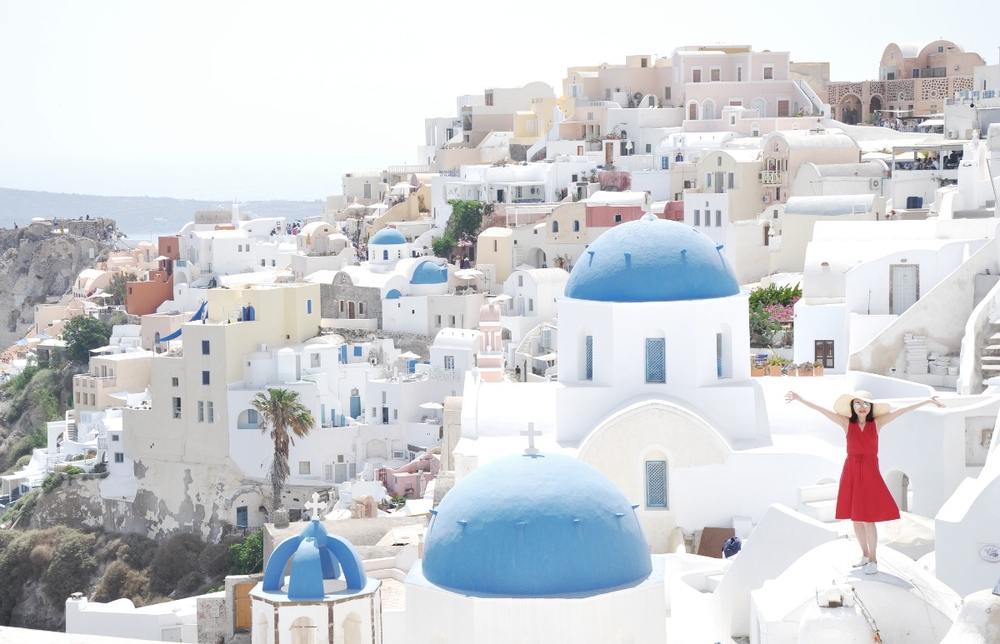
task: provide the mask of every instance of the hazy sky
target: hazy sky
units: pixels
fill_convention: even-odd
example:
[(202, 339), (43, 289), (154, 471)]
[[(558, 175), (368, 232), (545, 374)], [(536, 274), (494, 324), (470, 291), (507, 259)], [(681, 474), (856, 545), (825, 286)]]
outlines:
[(557, 3), (544, 0), (369, 2), (128, 1), (0, 0), (0, 187), (110, 195), (139, 195), (210, 199), (318, 199), (340, 192), (342, 172), (417, 162), (416, 147), (423, 143), (423, 118), (455, 114), (455, 96), (542, 80), (557, 89), (568, 66), (623, 62), (627, 53), (667, 56), (678, 46), (716, 43), (752, 45), (757, 50), (789, 51), (793, 61), (829, 61), (833, 81), (874, 79), (882, 51), (888, 43), (949, 39), (997, 64), (999, 42), (983, 0), (853, 4), (854, 10), (829, 2), (771, 0), (765, 3), (730, 0), (686, 3), (621, 0)]

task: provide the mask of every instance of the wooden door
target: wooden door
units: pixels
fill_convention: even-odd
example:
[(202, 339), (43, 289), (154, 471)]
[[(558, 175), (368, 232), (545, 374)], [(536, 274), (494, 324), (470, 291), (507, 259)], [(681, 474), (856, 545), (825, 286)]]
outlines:
[(235, 606), (235, 630), (249, 630), (252, 625), (252, 617), (251, 602), (249, 594), (251, 590), (258, 582), (246, 582), (236, 584), (234, 588)]

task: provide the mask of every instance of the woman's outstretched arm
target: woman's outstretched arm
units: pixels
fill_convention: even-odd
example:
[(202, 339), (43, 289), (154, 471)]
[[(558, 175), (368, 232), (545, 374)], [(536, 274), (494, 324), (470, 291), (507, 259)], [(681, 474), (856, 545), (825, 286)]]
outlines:
[(891, 411), (876, 418), (878, 427), (882, 427), (902, 415), (908, 412), (928, 404), (932, 404), (938, 407), (945, 407), (945, 405), (939, 401), (937, 395), (923, 400)]
[(798, 401), (810, 408), (822, 414), (842, 428), (846, 430), (848, 426), (849, 419), (836, 413), (833, 409), (828, 409), (810, 401), (802, 397), (794, 391), (788, 391), (785, 396), (786, 402)]

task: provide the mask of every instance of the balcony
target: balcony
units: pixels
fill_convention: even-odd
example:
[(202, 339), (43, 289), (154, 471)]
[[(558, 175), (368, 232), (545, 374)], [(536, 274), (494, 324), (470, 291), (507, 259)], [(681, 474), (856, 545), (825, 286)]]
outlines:
[(775, 171), (763, 171), (759, 173), (759, 177), (762, 184), (766, 186), (771, 185), (780, 185), (782, 182), (782, 173)]

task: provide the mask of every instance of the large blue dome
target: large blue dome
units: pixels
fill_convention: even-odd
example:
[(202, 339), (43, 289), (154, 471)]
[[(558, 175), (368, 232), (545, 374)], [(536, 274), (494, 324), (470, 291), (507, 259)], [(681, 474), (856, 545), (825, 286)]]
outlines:
[(448, 282), (448, 271), (447, 266), (437, 264), (436, 262), (429, 260), (424, 260), (414, 271), (410, 283), (415, 285), (420, 284), (438, 284)]
[(442, 499), (427, 533), (422, 567), (425, 578), (434, 584), (459, 591), (516, 597), (560, 595), (595, 592), (643, 581), (652, 571), (649, 547), (637, 515), (622, 491), (598, 470), (574, 458), (553, 454), (508, 456), (489, 463), (466, 476)]
[(693, 300), (723, 297), (738, 294), (740, 289), (735, 273), (719, 246), (697, 229), (682, 223), (647, 216), (635, 221), (621, 224), (603, 233), (585, 251), (574, 266), (565, 288), (565, 296), (575, 299), (614, 302), (648, 302)]
[(398, 244), (407, 244), (406, 240), (403, 234), (392, 228), (384, 228), (379, 231), (370, 239), (369, 244), (393, 245)]

